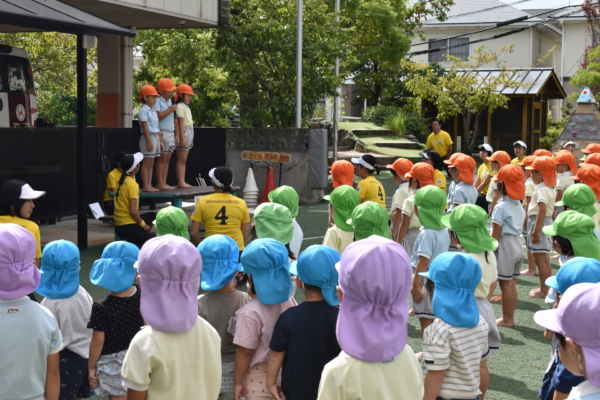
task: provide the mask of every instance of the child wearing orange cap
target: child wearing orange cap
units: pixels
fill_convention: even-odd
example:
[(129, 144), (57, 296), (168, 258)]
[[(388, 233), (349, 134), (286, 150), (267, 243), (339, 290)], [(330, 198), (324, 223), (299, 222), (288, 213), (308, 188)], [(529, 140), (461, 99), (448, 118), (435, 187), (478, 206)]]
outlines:
[(516, 286), (516, 278), (520, 275), (523, 259), (522, 245), (519, 234), (526, 215), (521, 203), (525, 197), (524, 173), (520, 167), (515, 165), (506, 165), (500, 169), (497, 175), (491, 179), (497, 184), (497, 191), (502, 194), (502, 198), (492, 212), (492, 229), (491, 236), (498, 241), (497, 258), (498, 278), (502, 295), (502, 318), (495, 320), (498, 326), (514, 326), (514, 318), (518, 297)]
[[(525, 168), (531, 165), (538, 156), (531, 155), (524, 158), (524, 160), (519, 164), (524, 172), (525, 184), (526, 191), (525, 192), (525, 199), (522, 204), (526, 214), (527, 214), (532, 197), (535, 190), (535, 186), (530, 171)], [(521, 275), (534, 276), (537, 274), (537, 267), (535, 263), (535, 259), (532, 252), (528, 249), (527, 254), (527, 261), (528, 269), (521, 271)], [(525, 217), (522, 233), (525, 242), (527, 245), (527, 225), (528, 219)]]
[(163, 146), (162, 138), (160, 133), (158, 117), (152, 108), (157, 101), (158, 93), (154, 87), (150, 85), (145, 85), (140, 88), (139, 100), (142, 104), (138, 116), (140, 122), (142, 135), (139, 142), (140, 151), (143, 155), (143, 159), (140, 171), (142, 182), (142, 191), (149, 192), (155, 192), (159, 190), (152, 186), (152, 177), (155, 158), (160, 157)]
[(544, 156), (552, 157), (552, 153), (548, 150), (544, 149), (538, 149), (534, 151), (533, 155), (537, 157)]
[(554, 214), (555, 200), (554, 188), (556, 187), (556, 163), (550, 156), (540, 156), (533, 161), (532, 165), (525, 168), (532, 171), (532, 177), (536, 187), (528, 212), (529, 219), (528, 226), (528, 247), (534, 255), (535, 260), (539, 271), (540, 284), (540, 288), (530, 290), (529, 296), (535, 298), (543, 298), (547, 296), (548, 292), (548, 288), (545, 283), (546, 279), (551, 275), (551, 268), (550, 264), (549, 253), (552, 248), (552, 238), (546, 235), (542, 231), (542, 227), (553, 224), (552, 214)]
[(346, 160), (338, 160), (333, 163), (331, 167), (331, 172), (333, 183), (333, 188), (335, 189), (340, 186), (344, 185), (353, 186), (354, 180), (354, 165), (350, 162)]
[(395, 183), (399, 186), (393, 196), (389, 215), (392, 222), (391, 229), (392, 239), (397, 236), (400, 223), (402, 216), (402, 207), (404, 202), (410, 195), (409, 178), (405, 176), (410, 170), (414, 164), (410, 160), (403, 158), (399, 158), (392, 164), (385, 166), (392, 173)]
[(585, 149), (582, 149), (582, 152), (587, 155), (589, 154), (600, 153), (600, 143), (591, 143), (587, 145)]
[(414, 196), (419, 189), (429, 185), (435, 185), (434, 177), (436, 172), (431, 165), (421, 162), (413, 165), (408, 173), (405, 174), (405, 177), (409, 178), (409, 186), (411, 193), (409, 197), (404, 202), (402, 208), (402, 219), (396, 242), (402, 245), (410, 258), (421, 227), (418, 215), (415, 211)]
[(463, 204), (475, 204), (477, 199), (478, 194), (473, 184), (474, 179), (473, 176), (476, 165), (475, 160), (471, 157), (462, 153), (453, 153), (449, 160), (443, 162), (448, 165), (448, 171), (453, 179), (448, 191), (447, 203), (448, 205), (447, 214), (451, 213), (456, 206)]
[(179, 143), (179, 138), (178, 127), (175, 123), (174, 118), (177, 107), (172, 101), (173, 94), (177, 89), (169, 78), (161, 78), (157, 84), (159, 97), (153, 107), (158, 116), (160, 132), (162, 137), (163, 147), (160, 156), (155, 164), (156, 187), (160, 190), (168, 190), (175, 189), (166, 183), (170, 159), (172, 154), (175, 150)]
[(185, 182), (186, 163), (188, 158), (189, 150), (193, 147), (194, 135), (194, 124), (191, 111), (189, 105), (192, 99), (195, 94), (191, 86), (186, 84), (180, 84), (177, 88), (177, 93), (175, 96), (175, 100), (177, 108), (175, 115), (175, 120), (179, 135), (179, 142), (176, 148), (177, 162), (176, 167), (177, 187), (182, 188), (189, 188), (192, 186)]
[(600, 166), (600, 153), (593, 153), (586, 156), (583, 163), (580, 164), (580, 166), (584, 165), (585, 164), (593, 164), (599, 166)]
[[(556, 195), (555, 200), (557, 202), (561, 200), (565, 190), (569, 188), (574, 182), (571, 178), (577, 171), (575, 157), (567, 150), (561, 150), (556, 154), (554, 159), (556, 163), (557, 181), (555, 191)], [(553, 217), (554, 218), (563, 211), (563, 207), (556, 207)]]
[[(510, 164), (511, 160), (510, 156), (507, 152), (503, 151), (495, 151), (488, 159), (491, 163), (491, 168), (495, 175), (504, 166)], [(488, 214), (491, 215), (494, 208), (500, 197), (500, 193), (496, 193), (496, 183), (492, 177), (486, 196), (486, 200), (488, 203)]]

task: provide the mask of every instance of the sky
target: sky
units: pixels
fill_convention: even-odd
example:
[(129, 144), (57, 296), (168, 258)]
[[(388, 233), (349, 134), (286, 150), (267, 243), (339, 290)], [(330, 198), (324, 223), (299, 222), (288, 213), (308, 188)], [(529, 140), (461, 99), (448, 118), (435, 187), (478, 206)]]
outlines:
[(505, 3), (512, 4), (513, 7), (521, 9), (551, 9), (571, 5), (577, 5), (581, 4), (585, 1), (583, 0), (531, 0), (527, 1), (515, 0), (500, 0)]

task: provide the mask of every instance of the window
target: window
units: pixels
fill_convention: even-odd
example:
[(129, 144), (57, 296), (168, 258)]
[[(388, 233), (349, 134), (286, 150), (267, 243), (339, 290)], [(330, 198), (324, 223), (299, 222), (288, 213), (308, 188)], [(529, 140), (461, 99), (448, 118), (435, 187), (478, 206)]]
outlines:
[[(447, 55), (453, 56), (465, 61), (467, 61), (469, 56), (469, 38), (455, 38), (453, 39), (447, 39), (429, 43), (429, 49), (446, 48), (437, 52), (429, 53), (429, 62), (447, 62)], [(457, 46), (448, 49), (449, 46)]]

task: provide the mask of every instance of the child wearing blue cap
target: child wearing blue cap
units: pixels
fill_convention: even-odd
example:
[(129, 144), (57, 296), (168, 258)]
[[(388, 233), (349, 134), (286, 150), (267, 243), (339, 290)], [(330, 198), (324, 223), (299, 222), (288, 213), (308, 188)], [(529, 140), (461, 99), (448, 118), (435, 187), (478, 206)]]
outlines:
[(269, 345), (276, 322), (280, 315), (289, 308), (298, 305), (292, 296), (292, 283), (289, 271), (288, 250), (285, 245), (274, 239), (267, 238), (254, 240), (242, 253), (241, 261), (244, 272), (248, 274), (251, 295), (257, 295), (251, 301), (236, 312), (236, 319), (233, 343), (237, 346), (235, 358), (234, 377), (234, 399), (239, 400), (245, 395), (246, 400), (253, 400), (271, 398), (266, 384), (267, 372), (267, 364), (270, 354)]
[(93, 301), (90, 295), (80, 284), (79, 276), (80, 264), (80, 251), (74, 243), (63, 240), (49, 242), (43, 249), (41, 261), (41, 281), (36, 291), (45, 297), (41, 302), (56, 318), (62, 334), (63, 349), (59, 354), (60, 361), (59, 365), (61, 386), (59, 400), (73, 400), (81, 398), (88, 398), (93, 395), (88, 378), (88, 363), (90, 342), (92, 337), (92, 330), (87, 328), (87, 324), (92, 308)]
[(241, 266), (238, 261), (239, 257), (239, 248), (236, 241), (227, 236), (218, 234), (209, 237), (202, 241), (198, 247), (203, 263), (201, 278), (201, 289), (209, 291), (205, 294), (198, 296), (198, 314), (215, 328), (221, 339), (221, 351), (222, 373), (221, 386), (218, 400), (233, 399), (233, 376), (236, 347), (233, 341), (233, 336), (228, 330), (230, 319), (235, 317), (236, 312), (252, 299), (247, 293), (236, 290), (236, 277), (241, 270)]
[(110, 294), (99, 301), (93, 303), (91, 315), (87, 327), (93, 330), (89, 353), (88, 370), (89, 381), (97, 396), (104, 396), (108, 395), (111, 400), (124, 400), (127, 393), (121, 375), (121, 369), (125, 355), (132, 339), (144, 324), (143, 318), (140, 311), (140, 291), (137, 285), (133, 285), (136, 274), (135, 264), (138, 258), (139, 250), (137, 246), (129, 242), (120, 241), (109, 244), (103, 251), (102, 258), (94, 262), (90, 275), (90, 283), (110, 290)]
[(302, 287), (306, 298), (305, 302), (282, 313), (275, 326), (269, 347), (271, 352), (268, 364), (267, 385), (272, 395), (278, 400), (282, 397), (276, 382), (283, 365), (281, 388), (286, 400), (317, 399), (322, 370), (326, 364), (338, 356), (341, 350), (336, 337), (336, 326), (339, 302), (337, 296), (338, 274), (335, 266), (340, 260), (340, 254), (330, 247), (323, 245), (314, 245), (307, 248), (292, 265), (290, 273), (295, 276), (297, 287)]
[(481, 394), (480, 388), (480, 365), (482, 358), (488, 351), (488, 325), (480, 314), (475, 295), (475, 291), (481, 281), (482, 273), (480, 264), (470, 255), (464, 253), (446, 252), (435, 259), (429, 267), (429, 272), (419, 273), (435, 283), (432, 305), (436, 318), (431, 325), (425, 329), (423, 341), (423, 352), (421, 356), (421, 363), (425, 373), (425, 393), (424, 400), (449, 399), (479, 399)]

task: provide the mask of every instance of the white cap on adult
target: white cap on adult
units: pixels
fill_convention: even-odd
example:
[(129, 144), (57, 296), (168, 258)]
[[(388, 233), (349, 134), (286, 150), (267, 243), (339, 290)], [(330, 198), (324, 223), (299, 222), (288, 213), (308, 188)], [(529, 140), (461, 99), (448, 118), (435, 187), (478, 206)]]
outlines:
[(526, 143), (520, 140), (517, 141), (513, 143), (513, 147), (518, 145), (526, 149), (527, 149), (527, 147)]
[(39, 191), (33, 190), (29, 184), (26, 184), (21, 187), (21, 193), (19, 198), (25, 200), (32, 200), (37, 199), (41, 197), (47, 193), (44, 191)]

